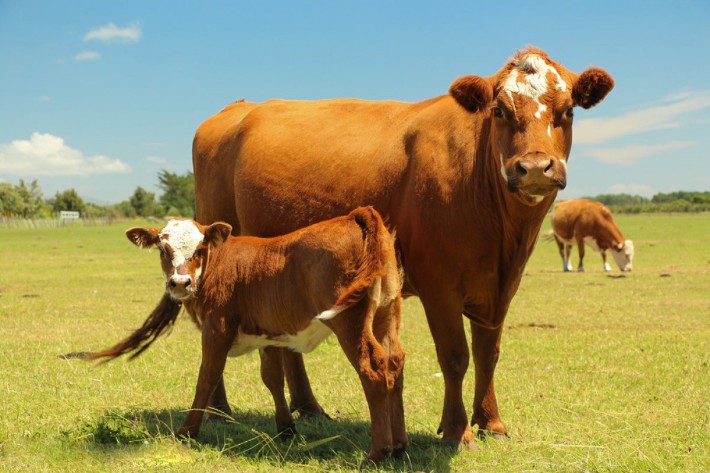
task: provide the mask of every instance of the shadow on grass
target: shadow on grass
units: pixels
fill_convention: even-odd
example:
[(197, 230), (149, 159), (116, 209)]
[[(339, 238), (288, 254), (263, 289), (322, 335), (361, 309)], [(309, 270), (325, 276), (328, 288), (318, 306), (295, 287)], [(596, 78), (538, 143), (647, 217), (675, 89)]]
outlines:
[[(291, 437), (276, 436), (275, 419), (269, 414), (246, 410), (237, 410), (232, 417), (223, 417), (223, 421), (203, 421), (199, 437), (181, 441), (196, 451), (210, 450), (228, 456), (238, 456), (252, 461), (267, 462), (281, 467), (318, 463), (326, 469), (345, 468), (362, 468), (367, 466), (366, 454), (370, 445), (370, 424), (365, 422), (317, 417), (296, 419), (297, 436)], [(83, 442), (94, 446), (101, 451), (120, 449), (127, 453), (146, 443), (162, 441), (178, 441), (172, 433), (179, 427), (186, 414), (186, 410), (169, 409), (165, 410), (133, 410), (121, 412), (109, 411), (97, 418), (63, 433), (71, 442)], [(377, 465), (376, 469), (384, 471), (450, 471), (449, 465), (452, 457), (456, 454), (454, 450), (440, 446), (438, 436), (408, 432), (410, 443), (404, 459), (390, 459)]]

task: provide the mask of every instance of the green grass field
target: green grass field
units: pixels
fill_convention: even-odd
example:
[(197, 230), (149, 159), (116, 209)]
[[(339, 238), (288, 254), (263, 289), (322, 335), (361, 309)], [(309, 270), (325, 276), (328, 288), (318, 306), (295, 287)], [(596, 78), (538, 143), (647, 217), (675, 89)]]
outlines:
[[(617, 221), (624, 234), (636, 243), (633, 273), (603, 272), (600, 256), (587, 250), (586, 273), (563, 273), (555, 243), (540, 240), (506, 320), (496, 382), (500, 411), (512, 435), (510, 441), (478, 441), (476, 451), (453, 452), (439, 446), (436, 433), (443, 400), (443, 383), (421, 305), (415, 298), (405, 301), (401, 339), (406, 352), (405, 407), (411, 443), (406, 460), (390, 460), (376, 467), (364, 461), (369, 442), (368, 410), (357, 378), (333, 336), (306, 358), (315, 394), (334, 419), (296, 419), (300, 435), (291, 441), (276, 439), (271, 396), (260, 381), (257, 354), (229, 360), (224, 377), (235, 417), (226, 424), (206, 423), (197, 441), (178, 442), (170, 432), (180, 424), (192, 400), (200, 360), (199, 335), (187, 317), (181, 316), (174, 330), (132, 363), (121, 359), (102, 365), (58, 358), (62, 353), (99, 349), (113, 344), (141, 324), (163, 293), (157, 253), (135, 249), (122, 233), (136, 221), (100, 227), (69, 227), (53, 229), (0, 229), (3, 269), (0, 274), (0, 471), (13, 471), (348, 471), (366, 468), (372, 471), (694, 471), (710, 471), (710, 369), (710, 215), (618, 215)], [(473, 396), (472, 366), (464, 387), (469, 410)]]

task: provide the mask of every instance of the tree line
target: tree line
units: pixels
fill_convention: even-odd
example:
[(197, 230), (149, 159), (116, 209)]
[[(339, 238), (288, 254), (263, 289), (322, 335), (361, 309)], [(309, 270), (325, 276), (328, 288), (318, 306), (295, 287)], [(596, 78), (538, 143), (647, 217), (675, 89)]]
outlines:
[(138, 186), (128, 200), (112, 205), (103, 206), (85, 202), (73, 188), (58, 192), (51, 198), (45, 199), (38, 181), (34, 180), (29, 183), (21, 179), (18, 185), (0, 182), (0, 216), (31, 219), (42, 218), (52, 218), (62, 211), (79, 211), (84, 218), (98, 218), (102, 217), (115, 218), (156, 217), (170, 216), (193, 217), (195, 208), (194, 175), (191, 171), (181, 175), (164, 170), (158, 172), (158, 186), (163, 192), (157, 199), (155, 193)]
[[(55, 194), (53, 198), (44, 199), (38, 180), (28, 183), (20, 179), (18, 186), (7, 183), (0, 183), (0, 215), (7, 217), (34, 218), (50, 218), (65, 210), (80, 212), (83, 217), (92, 218), (102, 217), (117, 218), (156, 217), (170, 216), (193, 217), (195, 208), (194, 175), (191, 171), (181, 175), (163, 170), (158, 173), (158, 186), (163, 192), (157, 199), (154, 193), (138, 186), (128, 200), (114, 205), (102, 206), (84, 201), (73, 188)], [(602, 194), (586, 198), (604, 203), (615, 213), (670, 212), (697, 212), (710, 211), (710, 192), (677, 191), (669, 193), (659, 193), (650, 198), (627, 194)]]
[(665, 212), (703, 212), (710, 211), (710, 192), (679, 191), (668, 193), (658, 193), (650, 198), (643, 197), (638, 195), (622, 194), (603, 194), (591, 197), (587, 197), (588, 199), (598, 201), (609, 207), (614, 213), (642, 213)]

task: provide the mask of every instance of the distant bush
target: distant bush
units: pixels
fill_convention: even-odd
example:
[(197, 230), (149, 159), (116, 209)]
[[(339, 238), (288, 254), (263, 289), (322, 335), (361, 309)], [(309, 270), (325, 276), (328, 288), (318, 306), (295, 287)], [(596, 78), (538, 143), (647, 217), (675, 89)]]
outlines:
[(705, 212), (710, 211), (710, 192), (699, 192), (679, 191), (666, 194), (662, 193), (656, 194), (650, 199), (638, 195), (620, 194), (603, 194), (586, 198), (603, 203), (607, 206), (615, 213), (646, 213), (663, 212), (667, 213), (674, 212)]

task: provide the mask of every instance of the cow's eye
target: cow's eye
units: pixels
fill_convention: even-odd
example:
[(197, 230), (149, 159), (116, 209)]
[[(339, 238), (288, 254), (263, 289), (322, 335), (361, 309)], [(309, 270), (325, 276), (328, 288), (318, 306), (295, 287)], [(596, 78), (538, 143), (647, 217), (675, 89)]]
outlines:
[(497, 107), (493, 107), (493, 115), (497, 118), (502, 118), (504, 117), (504, 113), (501, 107), (495, 106)]
[(571, 118), (574, 116), (574, 112), (572, 107), (571, 107), (566, 110), (565, 115), (566, 117)]

